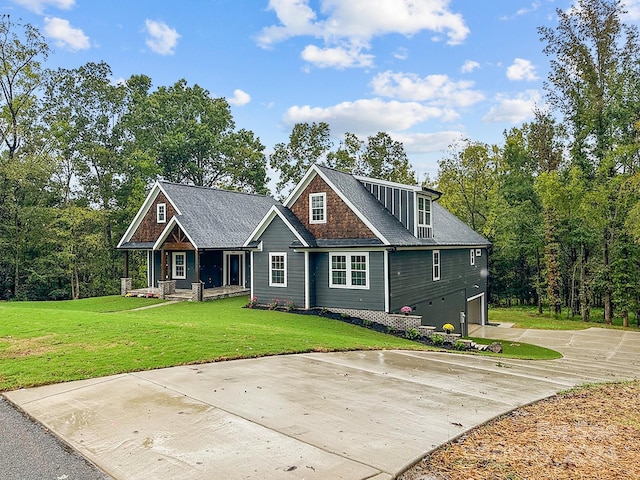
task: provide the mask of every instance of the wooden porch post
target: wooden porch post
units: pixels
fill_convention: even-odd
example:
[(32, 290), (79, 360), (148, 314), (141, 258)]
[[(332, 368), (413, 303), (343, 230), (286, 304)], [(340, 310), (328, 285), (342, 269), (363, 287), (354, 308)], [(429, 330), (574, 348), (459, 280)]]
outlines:
[(167, 266), (165, 250), (161, 248), (161, 280), (164, 281), (166, 280), (166, 274)]
[(195, 282), (200, 283), (200, 252), (197, 248), (195, 251)]
[(128, 250), (124, 250), (124, 256), (123, 254), (124, 260), (124, 273), (123, 277), (125, 278), (129, 278), (129, 252)]

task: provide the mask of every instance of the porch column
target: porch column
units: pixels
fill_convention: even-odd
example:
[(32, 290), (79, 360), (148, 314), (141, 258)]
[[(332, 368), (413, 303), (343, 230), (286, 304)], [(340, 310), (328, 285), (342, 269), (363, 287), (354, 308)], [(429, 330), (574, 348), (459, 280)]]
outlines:
[(121, 278), (121, 296), (126, 296), (126, 294), (132, 290), (132, 279), (127, 277), (125, 278)]
[(128, 279), (129, 275), (129, 252), (128, 250), (124, 250), (123, 254), (124, 266), (124, 273), (123, 277)]
[(161, 248), (161, 281), (165, 281), (167, 277), (166, 274), (167, 266), (165, 250)]
[(195, 252), (195, 281), (196, 283), (200, 283), (200, 251), (196, 249)]

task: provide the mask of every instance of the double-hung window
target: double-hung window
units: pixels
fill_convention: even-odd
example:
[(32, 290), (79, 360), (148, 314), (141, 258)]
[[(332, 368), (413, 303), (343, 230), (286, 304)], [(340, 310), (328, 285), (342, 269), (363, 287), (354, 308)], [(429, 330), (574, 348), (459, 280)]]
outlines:
[(435, 249), (432, 253), (432, 261), (433, 273), (432, 271), (433, 281), (441, 280), (440, 279), (441, 274), (440, 257), (440, 251)]
[(186, 279), (186, 252), (173, 252), (172, 257), (172, 279)]
[(312, 224), (326, 223), (326, 193), (313, 193), (309, 195), (309, 222)]
[(269, 253), (269, 286), (282, 287), (287, 287), (287, 253)]
[(329, 287), (334, 288), (344, 288), (365, 289), (369, 289), (369, 256), (368, 252), (358, 252), (354, 253), (330, 253), (329, 258)]
[(157, 223), (166, 223), (166, 204), (164, 203), (161, 203), (157, 204)]
[(431, 199), (425, 196), (419, 195), (417, 197), (417, 238), (432, 238), (431, 210)]
[(475, 261), (476, 253), (475, 249), (470, 249), (470, 265), (474, 266), (475, 265)]

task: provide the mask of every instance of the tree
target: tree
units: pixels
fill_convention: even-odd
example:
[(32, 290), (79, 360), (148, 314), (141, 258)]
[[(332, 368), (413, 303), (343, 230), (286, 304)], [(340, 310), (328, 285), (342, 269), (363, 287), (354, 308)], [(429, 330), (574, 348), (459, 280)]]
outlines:
[[(583, 177), (589, 191), (617, 191), (605, 185), (625, 171), (629, 164), (629, 149), (624, 147), (629, 144), (631, 128), (637, 122), (638, 102), (636, 92), (640, 77), (638, 33), (636, 28), (622, 23), (623, 7), (620, 0), (580, 0), (568, 11), (557, 10), (559, 22), (556, 28), (542, 27), (538, 30), (545, 45), (544, 52), (551, 57), (551, 73), (545, 86), (550, 103), (561, 111), (569, 128), (571, 161)], [(605, 322), (610, 323), (613, 310), (611, 276), (612, 248), (615, 242), (615, 233), (620, 227), (615, 195), (598, 196), (601, 223), (593, 226), (601, 232), (600, 249), (602, 257), (601, 282), (604, 298)], [(588, 269), (589, 258), (596, 245), (584, 243), (580, 245), (581, 268), (581, 309), (584, 321), (589, 319), (588, 296), (589, 284), (593, 279)], [(586, 220), (593, 219), (592, 210), (586, 206), (583, 211), (592, 213)], [(587, 234), (583, 239), (591, 239)]]
[(240, 189), (252, 192), (266, 192), (266, 158), (263, 154), (264, 147), (252, 133), (245, 130), (234, 132), (235, 125), (228, 102), (223, 98), (212, 98), (207, 90), (197, 85), (190, 87), (184, 79), (169, 87), (160, 86), (156, 91), (149, 93), (151, 83), (149, 77), (138, 76), (130, 78), (131, 101), (126, 121), (127, 131), (135, 141), (135, 151), (154, 157), (161, 175), (166, 180), (181, 183), (185, 182), (201, 186)]
[(347, 132), (337, 151), (327, 154), (327, 164), (334, 168), (354, 174), (405, 184), (417, 184), (415, 173), (410, 164), (402, 143), (394, 140), (385, 132), (379, 132), (374, 136), (367, 137), (366, 143), (358, 139), (356, 135)]
[(471, 226), (475, 231), (482, 233), (491, 240), (493, 225), (487, 222), (489, 218), (489, 197), (495, 186), (497, 164), (496, 159), (496, 149), (485, 144), (465, 139), (451, 146), (448, 156), (439, 162), (439, 168), (437, 180), (437, 189), (445, 193), (440, 201), (440, 203)]
[[(19, 296), (23, 275), (23, 263), (26, 245), (24, 241), (27, 237), (23, 206), (28, 199), (37, 203), (40, 198), (31, 196), (32, 180), (41, 179), (41, 173), (46, 170), (47, 164), (37, 159), (37, 145), (28, 145), (29, 141), (36, 138), (35, 131), (36, 120), (33, 113), (37, 100), (37, 91), (41, 83), (42, 71), (41, 62), (47, 59), (49, 49), (43, 37), (35, 27), (12, 22), (8, 15), (3, 15), (0, 20), (0, 220), (0, 242), (6, 246), (5, 252), (13, 252), (10, 256), (2, 256), (0, 262), (0, 277), (7, 279), (1, 283), (11, 286), (9, 296)], [(40, 190), (44, 185), (36, 185)], [(29, 166), (34, 167), (31, 172)]]
[(290, 135), (288, 143), (277, 143), (270, 157), (270, 167), (279, 172), (279, 179), (276, 186), (276, 193), (281, 194), (285, 189), (293, 186), (298, 183), (306, 171), (314, 164), (324, 162), (327, 155), (333, 146), (329, 126), (326, 122), (314, 123), (299, 123), (294, 126)]

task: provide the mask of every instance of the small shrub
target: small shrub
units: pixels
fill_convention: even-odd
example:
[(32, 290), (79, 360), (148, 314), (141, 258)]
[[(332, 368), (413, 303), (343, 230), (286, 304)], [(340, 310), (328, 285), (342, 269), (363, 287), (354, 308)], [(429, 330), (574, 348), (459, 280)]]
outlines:
[(420, 337), (420, 332), (416, 329), (414, 328), (410, 328), (406, 330), (405, 335), (406, 338), (412, 340), (414, 340)]
[(340, 315), (341, 319), (346, 320), (350, 318), (350, 315), (347, 313), (344, 312), (340, 313)]
[(320, 310), (320, 313), (323, 315), (325, 315), (329, 313), (329, 309), (328, 309), (324, 307), (323, 306)]
[(444, 336), (436, 333), (431, 336), (431, 341), (435, 346), (439, 346), (443, 345), (444, 341)]
[(467, 347), (466, 343), (459, 340), (458, 340), (454, 342), (453, 347), (456, 350), (463, 351), (467, 349)]
[(394, 327), (388, 326), (386, 328), (387, 334), (394, 334), (396, 330), (395, 329)]
[(367, 319), (363, 319), (362, 321), (362, 325), (365, 327), (370, 327), (372, 323), (371, 321)]
[(285, 304), (285, 308), (287, 312), (292, 312), (296, 310), (296, 306), (294, 302), (292, 301), (286, 301)]

